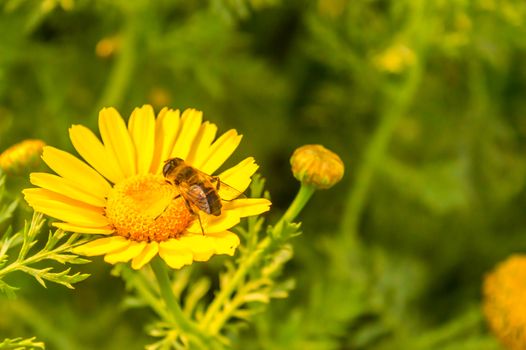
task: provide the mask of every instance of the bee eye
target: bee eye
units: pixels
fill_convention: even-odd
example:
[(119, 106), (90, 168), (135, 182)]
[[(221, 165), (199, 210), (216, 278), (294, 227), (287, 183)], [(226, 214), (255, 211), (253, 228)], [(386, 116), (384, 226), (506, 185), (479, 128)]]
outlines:
[(163, 167), (162, 173), (163, 171), (163, 176), (165, 176), (166, 177), (169, 172), (170, 172), (173, 167), (172, 159), (166, 162), (166, 163)]

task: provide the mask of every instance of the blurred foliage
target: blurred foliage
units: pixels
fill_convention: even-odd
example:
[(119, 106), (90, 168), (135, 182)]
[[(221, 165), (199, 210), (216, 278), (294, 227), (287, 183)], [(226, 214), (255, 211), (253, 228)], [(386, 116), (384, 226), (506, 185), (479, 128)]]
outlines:
[[(3, 0), (0, 4), (0, 150), (26, 138), (40, 138), (48, 144), (72, 151), (66, 128), (81, 123), (95, 129), (99, 107), (112, 105), (130, 113), (133, 107), (151, 102), (158, 110), (163, 106), (199, 108), (223, 130), (234, 127), (246, 136), (232, 162), (253, 154), (260, 164), (277, 211), (284, 209), (298, 186), (288, 169), (288, 158), (296, 146), (319, 142), (341, 155), (348, 172), (337, 190), (318, 193), (302, 215), (304, 236), (293, 242), (296, 254), (282, 273), (297, 280), (288, 299), (275, 301), (235, 338), (235, 348), (266, 349), (500, 349), (488, 332), (479, 312), (481, 278), (495, 263), (513, 252), (526, 250), (524, 217), (526, 162), (526, 100), (523, 92), (526, 87), (526, 3), (518, 0), (372, 0), (362, 1), (328, 0), (309, 1), (221, 0), (186, 2), (136, 0)], [(139, 328), (153, 315), (127, 307), (122, 298), (124, 285), (109, 274), (109, 267), (97, 261), (82, 268), (93, 276), (78, 285), (74, 292), (58, 287), (34, 288), (34, 282), (21, 275), (16, 284), (23, 287), (16, 300), (0, 300), (0, 339), (36, 336), (53, 349), (137, 349), (152, 341)], [(26, 177), (8, 178), (9, 195), (15, 199), (18, 189), (28, 185)]]

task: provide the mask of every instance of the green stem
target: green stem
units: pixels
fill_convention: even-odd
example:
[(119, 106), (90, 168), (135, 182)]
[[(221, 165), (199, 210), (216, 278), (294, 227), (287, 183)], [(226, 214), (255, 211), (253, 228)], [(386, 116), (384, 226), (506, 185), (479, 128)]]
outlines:
[(148, 287), (151, 282), (147, 281), (141, 273), (131, 270), (128, 264), (122, 264), (121, 269), (123, 278), (134, 287), (143, 300), (147, 302), (150, 306), (160, 317), (168, 322), (172, 320), (170, 315), (167, 311), (164, 306)]
[(220, 329), (214, 320), (225, 303), (230, 298), (233, 293), (244, 280), (249, 270), (260, 261), (273, 246), (274, 240), (279, 239), (286, 223), (292, 222), (302, 210), (315, 191), (313, 187), (302, 184), (295, 198), (283, 216), (274, 227), (271, 235), (267, 236), (258, 244), (256, 249), (250, 252), (248, 256), (243, 260), (232, 278), (223, 287), (216, 296), (208, 308), (201, 323), (201, 327), (208, 330), (212, 334), (216, 334)]
[(293, 221), (301, 211), (312, 196), (316, 189), (312, 186), (302, 184), (296, 196), (291, 204), (285, 213), (276, 226), (283, 223), (289, 223)]
[(130, 82), (136, 61), (137, 26), (140, 21), (136, 21), (134, 11), (124, 11), (127, 17), (127, 21), (122, 36), (121, 47), (111, 71), (103, 92), (99, 100), (96, 104), (96, 109), (92, 115), (97, 116), (100, 109), (104, 107), (117, 106), (121, 104), (125, 94), (126, 88)]
[(421, 79), (422, 69), (424, 65), (426, 37), (432, 34), (435, 23), (429, 21), (429, 17), (426, 15), (429, 2), (422, 0), (415, 0), (410, 3), (407, 26), (401, 30), (399, 37), (405, 37), (414, 51), (415, 57), (419, 58), (408, 69), (402, 81), (391, 83), (390, 78), (386, 77), (385, 86), (387, 86), (386, 102), (383, 109), (380, 123), (366, 149), (363, 162), (357, 173), (354, 185), (348, 196), (344, 216), (341, 227), (341, 232), (346, 249), (353, 249), (358, 245), (357, 234), (359, 223), (372, 182), (377, 169), (386, 155), (387, 149), (398, 121), (407, 111), (412, 101)]
[(190, 320), (186, 316), (180, 306), (178, 301), (173, 292), (172, 287), (165, 263), (158, 256), (151, 261), (151, 266), (158, 282), (161, 294), (162, 297), (170, 313), (172, 318), (182, 331), (186, 335), (198, 346), (203, 349), (215, 349), (220, 348), (219, 344), (205, 334)]
[(191, 331), (193, 327), (190, 320), (187, 319), (182, 310), (173, 292), (171, 284), (166, 267), (163, 261), (158, 257), (157, 257), (152, 260), (151, 265), (157, 280), (159, 284), (161, 295), (165, 302), (167, 307), (173, 318), (182, 330), (186, 332)]
[(224, 287), (218, 293), (208, 308), (201, 323), (203, 329), (210, 329), (209, 327), (223, 305), (227, 301), (238, 286), (244, 279), (250, 269), (259, 261), (261, 256), (264, 256), (267, 251), (271, 246), (272, 240), (268, 236), (258, 244), (257, 249), (252, 252), (241, 264), (234, 275)]
[(357, 230), (359, 219), (363, 210), (365, 200), (368, 192), (377, 166), (381, 161), (385, 153), (386, 147), (390, 139), (395, 126), (401, 114), (389, 112), (385, 115), (367, 147), (363, 163), (357, 173), (354, 186), (348, 197), (345, 213), (347, 214), (343, 217), (342, 231), (347, 235), (353, 235)]
[(390, 142), (397, 123), (406, 111), (411, 101), (420, 80), (420, 67), (417, 64), (407, 73), (408, 75), (404, 83), (401, 87), (393, 88), (394, 94), (389, 100), (385, 107), (381, 121), (365, 151), (364, 160), (356, 175), (354, 186), (347, 199), (345, 214), (342, 222), (341, 233), (344, 237), (344, 242), (351, 248), (355, 247), (357, 243), (357, 234), (360, 218), (364, 209), (365, 202), (378, 166), (380, 165), (386, 155), (388, 146)]

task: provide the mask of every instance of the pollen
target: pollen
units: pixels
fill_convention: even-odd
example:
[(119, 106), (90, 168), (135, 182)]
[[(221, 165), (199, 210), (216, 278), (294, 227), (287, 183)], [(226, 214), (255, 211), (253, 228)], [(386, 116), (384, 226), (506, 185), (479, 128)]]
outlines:
[(114, 229), (116, 234), (135, 241), (152, 241), (161, 242), (171, 238), (178, 238), (194, 219), (187, 207), (184, 200), (180, 195), (176, 187), (166, 182), (164, 178), (160, 175), (146, 174), (148, 175), (137, 175), (117, 183), (110, 192), (107, 199), (107, 205), (105, 211), (107, 217)]

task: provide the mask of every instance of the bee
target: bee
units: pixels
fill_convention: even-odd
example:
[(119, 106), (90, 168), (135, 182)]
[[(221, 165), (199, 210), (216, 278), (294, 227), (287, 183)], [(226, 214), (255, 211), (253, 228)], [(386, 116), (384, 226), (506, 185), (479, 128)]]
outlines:
[[(186, 205), (191, 214), (198, 218), (202, 233), (204, 234), (203, 226), (199, 212), (203, 212), (209, 215), (217, 216), (221, 215), (222, 209), (222, 200), (230, 201), (242, 195), (242, 193), (220, 181), (219, 177), (206, 174), (189, 165), (182, 158), (173, 158), (166, 160), (162, 172), (167, 182), (177, 187), (180, 193), (174, 199), (180, 196), (184, 199)], [(220, 188), (223, 196), (222, 198), (219, 193)]]

